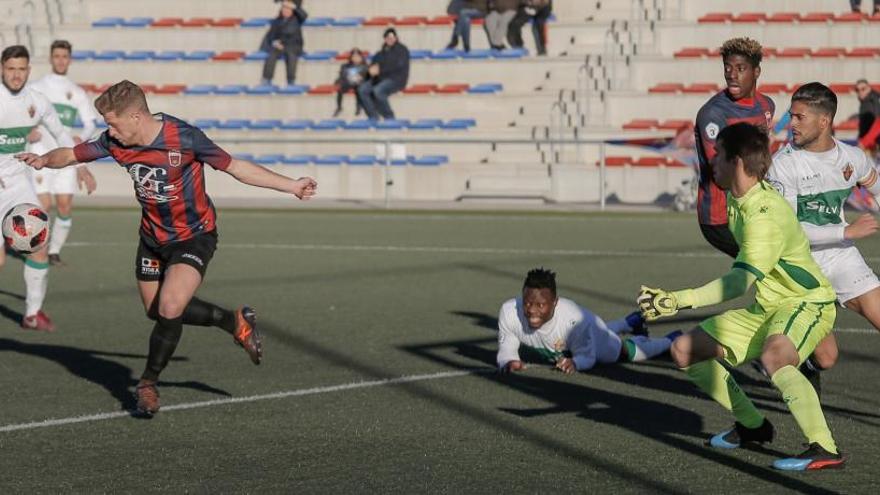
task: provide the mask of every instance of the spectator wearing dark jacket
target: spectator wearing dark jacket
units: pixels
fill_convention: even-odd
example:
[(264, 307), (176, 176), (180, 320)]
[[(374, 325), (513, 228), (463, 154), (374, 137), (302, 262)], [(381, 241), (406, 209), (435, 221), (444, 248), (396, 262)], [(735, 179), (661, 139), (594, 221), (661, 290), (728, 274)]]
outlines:
[(524, 0), (518, 10), (517, 14), (510, 23), (508, 29), (508, 41), (511, 47), (516, 48), (522, 48), (524, 44), (522, 37), (522, 27), (531, 20), (533, 34), (538, 55), (546, 55), (546, 47), (547, 43), (546, 34), (546, 24), (548, 19), (552, 13), (552, 0)]
[(357, 91), (366, 114), (370, 119), (377, 120), (380, 116), (387, 119), (394, 119), (394, 114), (388, 101), (390, 95), (405, 88), (408, 81), (410, 65), (410, 54), (408, 48), (398, 41), (397, 33), (394, 28), (388, 28), (384, 33), (384, 43), (379, 51), (374, 55), (369, 70), (369, 74), (373, 78), (360, 84)]
[(262, 80), (263, 84), (271, 84), (274, 74), (276, 64), (279, 58), (285, 57), (287, 84), (291, 85), (295, 82), (298, 58), (303, 54), (303, 44), (302, 25), (307, 17), (307, 13), (297, 4), (293, 1), (283, 1), (278, 17), (272, 21), (269, 31), (265, 35), (261, 44), (261, 50), (269, 54), (263, 66)]
[(858, 130), (858, 137), (860, 146), (865, 149), (870, 149), (875, 147), (877, 143), (877, 135), (880, 130), (880, 94), (872, 88), (866, 79), (859, 79), (856, 84), (856, 90), (859, 101), (858, 121), (859, 125)]
[(447, 13), (458, 17), (453, 27), (453, 31), (451, 40), (446, 49), (453, 49), (457, 47), (460, 37), (463, 43), (463, 47), (466, 52), (470, 52), (470, 31), (472, 19), (485, 17), (488, 12), (488, 4), (489, 0), (451, 0), (447, 8)]
[(499, 50), (505, 48), (505, 40), (507, 36), (509, 24), (515, 16), (522, 0), (489, 0), (489, 12), (486, 16), (484, 25), (489, 41), (490, 46), (494, 49)]
[(338, 78), (335, 84), (338, 86), (337, 95), (337, 106), (333, 117), (338, 116), (342, 110), (342, 103), (343, 95), (351, 90), (355, 90), (356, 102), (356, 115), (360, 114), (362, 107), (361, 103), (356, 91), (360, 84), (366, 80), (369, 76), (367, 63), (363, 54), (359, 49), (353, 48), (346, 63), (341, 66)]

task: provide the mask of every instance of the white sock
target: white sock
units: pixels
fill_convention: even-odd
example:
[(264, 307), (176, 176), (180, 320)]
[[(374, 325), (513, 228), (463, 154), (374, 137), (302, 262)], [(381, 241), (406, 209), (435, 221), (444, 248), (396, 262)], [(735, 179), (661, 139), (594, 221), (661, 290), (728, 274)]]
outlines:
[(55, 217), (53, 224), (50, 237), (48, 253), (54, 255), (58, 255), (68, 236), (72, 225), (72, 218), (70, 217), (65, 218), (58, 216)]
[(643, 336), (634, 336), (626, 339), (626, 344), (629, 357), (629, 361), (634, 362), (647, 360), (667, 352), (671, 346), (671, 341), (664, 337), (658, 338), (654, 338)]
[(25, 316), (31, 316), (37, 313), (41, 308), (46, 295), (48, 278), (48, 264), (35, 262), (27, 259), (24, 269), (24, 278), (26, 286), (26, 309)]

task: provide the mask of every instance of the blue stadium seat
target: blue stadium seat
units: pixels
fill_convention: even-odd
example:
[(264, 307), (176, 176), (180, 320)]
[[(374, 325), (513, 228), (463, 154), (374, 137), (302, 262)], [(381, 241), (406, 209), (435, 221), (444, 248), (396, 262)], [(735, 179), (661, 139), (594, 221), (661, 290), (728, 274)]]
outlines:
[(122, 27), (137, 28), (141, 28), (146, 27), (153, 23), (154, 19), (151, 17), (135, 17), (130, 19), (124, 20), (118, 25)]
[(96, 51), (90, 50), (74, 50), (71, 55), (73, 60), (86, 60), (93, 57)]
[(283, 164), (292, 165), (308, 165), (317, 158), (315, 155), (293, 155), (284, 157), (281, 161)]
[(270, 130), (282, 127), (282, 121), (278, 119), (261, 119), (251, 122), (249, 128), (253, 130)]
[(364, 22), (365, 18), (363, 17), (345, 17), (341, 18), (332, 20), (332, 26), (337, 27), (351, 27), (360, 26)]
[(440, 125), (442, 129), (451, 130), (465, 130), (476, 125), (476, 121), (473, 119), (452, 119)]
[(333, 17), (309, 17), (303, 25), (311, 27), (322, 27), (331, 26), (334, 21)]
[(342, 127), (346, 130), (367, 130), (373, 127), (374, 121), (367, 119), (358, 119), (348, 122), (344, 123)]
[(301, 56), (304, 60), (315, 61), (325, 61), (334, 59), (338, 53), (337, 51), (329, 50), (321, 50), (317, 51), (305, 53)]
[(448, 157), (444, 155), (427, 155), (422, 157), (409, 157), (409, 163), (413, 165), (424, 166), (438, 166), (448, 162)]
[(483, 83), (476, 85), (472, 86), (468, 89), (468, 93), (484, 94), (500, 92), (503, 88), (503, 85), (499, 83)]
[(231, 155), (235, 158), (240, 160), (244, 160), (253, 161), (254, 159), (254, 155), (250, 153), (238, 153)]
[(348, 160), (348, 156), (344, 155), (324, 155), (326, 156), (317, 157), (312, 161), (317, 165), (340, 165), (344, 163)]
[(93, 22), (92, 23), (92, 27), (98, 28), (109, 27), (116, 27), (122, 24), (126, 19), (119, 17), (105, 17)]
[(263, 51), (255, 51), (246, 54), (243, 59), (247, 61), (260, 61), (264, 60), (268, 57), (268, 53)]
[(376, 163), (376, 159), (375, 156), (369, 155), (355, 155), (357, 156), (348, 157), (346, 161), (349, 165), (372, 165)]
[(528, 50), (521, 48), (517, 48), (515, 49), (510, 49), (495, 51), (491, 54), (494, 58), (505, 59), (512, 59), (521, 58), (528, 55)]
[(147, 50), (138, 50), (125, 53), (123, 57), (124, 60), (139, 61), (150, 60), (155, 56), (155, 52)]
[(264, 17), (257, 17), (244, 20), (240, 25), (240, 27), (247, 28), (257, 28), (268, 27), (271, 23), (272, 19)]
[(163, 51), (156, 53), (153, 57), (154, 60), (161, 61), (175, 61), (183, 59), (185, 55), (184, 51), (176, 51)]
[(309, 119), (293, 119), (285, 121), (281, 124), (280, 128), (286, 130), (304, 130), (308, 129), (313, 125), (313, 121)]
[(440, 51), (431, 53), (430, 58), (433, 59), (441, 60), (456, 59), (460, 57), (463, 52), (455, 49), (451, 49), (449, 50), (445, 49)]
[(407, 127), (412, 130), (432, 130), (442, 126), (442, 120), (438, 119), (420, 119), (413, 122)]
[(406, 128), (410, 124), (409, 120), (405, 119), (387, 119), (380, 121), (376, 122), (375, 127), (380, 130), (398, 130)]
[(279, 94), (290, 95), (299, 95), (307, 93), (310, 88), (308, 85), (298, 85), (294, 84), (280, 87), (275, 92)]
[(217, 119), (197, 119), (192, 122), (192, 125), (201, 129), (205, 130), (217, 128), (220, 124), (220, 121)]
[(189, 86), (184, 90), (184, 94), (197, 95), (205, 95), (213, 93), (217, 88), (217, 86), (212, 84), (204, 84), (202, 85), (193, 85)]
[(252, 122), (248, 119), (227, 119), (216, 126), (217, 129), (232, 130), (239, 130), (248, 129)]
[(431, 58), (432, 54), (431, 50), (416, 49), (414, 50), (410, 50), (410, 60), (420, 60), (424, 59)]
[(282, 154), (264, 154), (256, 157), (253, 161), (256, 163), (263, 165), (274, 165), (282, 162), (286, 157)]
[(245, 93), (248, 88), (246, 85), (236, 84), (230, 84), (228, 85), (223, 85), (216, 88), (213, 92), (214, 94), (223, 95), (237, 95)]
[(465, 52), (461, 54), (461, 58), (466, 59), (489, 59), (492, 55), (492, 50), (486, 49), (473, 49), (469, 52)]
[(244, 88), (246, 94), (253, 95), (266, 95), (275, 93), (278, 89), (278, 87), (274, 85), (268, 84), (262, 84)]
[(342, 127), (345, 123), (345, 121), (340, 119), (326, 119), (314, 123), (309, 127), (313, 130), (320, 131), (336, 130)]
[(124, 51), (116, 50), (103, 50), (105, 51), (97, 52), (92, 58), (95, 60), (109, 61), (118, 60), (122, 59), (126, 53)]
[(183, 57), (184, 60), (193, 61), (200, 61), (209, 60), (215, 55), (215, 51), (203, 50), (199, 50), (186, 53)]

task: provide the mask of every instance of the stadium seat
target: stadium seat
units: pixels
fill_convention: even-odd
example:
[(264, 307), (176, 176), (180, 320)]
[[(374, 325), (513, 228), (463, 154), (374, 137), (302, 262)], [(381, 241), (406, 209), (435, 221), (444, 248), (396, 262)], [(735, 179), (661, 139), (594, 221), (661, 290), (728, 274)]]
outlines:
[(185, 56), (185, 52), (181, 51), (160, 51), (162, 52), (155, 53), (152, 60), (161, 61), (175, 61), (183, 59)]
[(228, 27), (237, 27), (242, 23), (243, 19), (235, 17), (227, 17), (214, 20), (210, 23), (210, 27), (217, 27), (221, 28)]
[[(632, 164), (632, 158), (628, 156), (605, 156), (605, 163), (606, 167), (616, 167), (628, 165)], [(596, 165), (601, 165), (601, 163), (597, 161)]]
[(268, 27), (271, 23), (272, 19), (263, 17), (258, 17), (254, 18), (251, 18), (243, 21), (239, 26), (243, 28), (259, 28)]
[(308, 94), (313, 95), (326, 95), (335, 94), (337, 91), (337, 86), (334, 84), (322, 84), (310, 88), (308, 91)]
[(841, 122), (835, 125), (834, 129), (838, 131), (857, 131), (859, 126), (858, 118), (845, 121)]
[(632, 165), (636, 167), (656, 167), (662, 165), (666, 165), (667, 161), (667, 157), (651, 156), (643, 156), (634, 161)]
[(323, 27), (332, 26), (334, 19), (331, 17), (308, 17), (303, 25), (303, 26), (310, 27)]
[(445, 130), (465, 130), (476, 125), (476, 121), (473, 119), (452, 119), (442, 123), (439, 127)]
[(693, 122), (691, 120), (679, 119), (668, 119), (657, 125), (657, 129), (662, 130), (673, 130), (677, 131), (691, 126)]
[(253, 162), (263, 165), (274, 165), (279, 163), (283, 161), (285, 157), (283, 154), (264, 154), (258, 156), (254, 158)]
[(236, 61), (241, 60), (244, 56), (246, 52), (240, 51), (236, 51), (225, 51), (215, 54), (211, 59), (215, 61)]
[(660, 83), (648, 89), (648, 93), (674, 93), (682, 91), (685, 86), (681, 83)]
[(310, 129), (318, 131), (327, 131), (340, 129), (345, 123), (345, 121), (340, 119), (325, 119), (311, 124)]
[(120, 17), (105, 17), (91, 23), (92, 27), (97, 28), (116, 27), (120, 25), (125, 22), (125, 19)]
[(280, 87), (276, 90), (276, 94), (289, 95), (299, 95), (304, 94), (308, 92), (310, 88), (308, 85), (288, 85)]
[(866, 20), (867, 16), (860, 12), (847, 12), (839, 14), (834, 17), (834, 22), (837, 23), (839, 22), (842, 23), (854, 22), (859, 23)]
[(854, 92), (855, 88), (853, 83), (831, 83), (827, 85), (835, 94), (839, 95), (844, 94), (848, 94)]
[(463, 52), (455, 49), (444, 49), (430, 54), (430, 59), (441, 60), (445, 60), (456, 59), (460, 57)]
[(432, 54), (430, 50), (418, 49), (410, 50), (410, 60), (422, 60), (426, 59), (431, 58)]
[(481, 94), (493, 94), (502, 91), (503, 85), (499, 83), (484, 83), (472, 86), (468, 89), (468, 93)]
[(404, 94), (424, 94), (432, 92), (437, 89), (437, 84), (416, 84), (411, 86), (406, 87), (403, 91)]
[(410, 164), (420, 166), (438, 166), (448, 162), (448, 157), (444, 155), (427, 155), (422, 157), (409, 157), (408, 160)]
[(838, 58), (842, 57), (846, 54), (846, 50), (844, 48), (836, 47), (821, 47), (811, 52), (811, 57), (822, 58)]
[[(339, 52), (334, 58), (338, 61), (347, 61), (351, 55), (351, 51), (346, 50), (348, 51)], [(369, 59), (370, 55), (369, 52), (364, 51), (360, 51), (365, 58)], [(412, 55), (412, 50), (411, 53)]]
[(301, 154), (299, 155), (286, 156), (281, 159), (281, 163), (289, 165), (308, 165), (317, 158), (315, 155), (305, 155)]
[(250, 122), (249, 128), (252, 130), (270, 130), (280, 128), (282, 125), (282, 121), (279, 119), (261, 119)]
[(364, 26), (381, 27), (388, 26), (394, 23), (395, 19), (394, 17), (382, 16), (376, 16), (378, 17), (373, 17), (364, 21), (362, 24)]
[(469, 88), (469, 84), (457, 83), (453, 83), (440, 86), (435, 90), (435, 93), (442, 94), (459, 94), (465, 92)]
[(91, 50), (74, 50), (71, 55), (73, 60), (86, 60), (91, 58), (95, 55), (95, 51)]
[(157, 88), (157, 86), (153, 84), (138, 84), (141, 89), (145, 94), (149, 94), (154, 93)]
[(621, 127), (625, 130), (649, 130), (657, 127), (659, 124), (658, 120), (654, 119), (634, 119), (627, 123)]
[(699, 93), (718, 92), (720, 89), (717, 83), (693, 83), (684, 87), (682, 90), (683, 93)]
[(829, 22), (834, 20), (834, 14), (830, 12), (812, 12), (806, 14), (801, 17), (800, 22), (805, 23), (814, 23)]
[(149, 60), (153, 59), (155, 55), (155, 51), (143, 50), (137, 50), (135, 51), (127, 52), (123, 57), (124, 60), (135, 61), (140, 61)]
[(237, 154), (233, 154), (233, 157), (237, 159), (251, 161), (255, 160), (254, 159), (254, 155), (250, 153), (235, 153)]
[(435, 26), (439, 25), (444, 26), (451, 26), (455, 21), (455, 17), (448, 15), (441, 15), (428, 19), (426, 23), (428, 25)]
[(746, 12), (736, 15), (732, 20), (733, 23), (756, 23), (765, 21), (767, 17), (765, 13), (759, 12)]
[(708, 13), (698, 18), (698, 23), (722, 23), (727, 22), (732, 20), (733, 16), (731, 13), (712, 12), (714, 13)]
[(674, 58), (699, 58), (704, 57), (709, 55), (709, 50), (704, 47), (686, 47), (688, 48), (683, 48), (674, 53)]
[(247, 91), (248, 87), (246, 85), (238, 84), (221, 85), (214, 89), (213, 93), (220, 95), (236, 95), (243, 94)]
[(528, 55), (528, 50), (523, 48), (516, 48), (512, 49), (509, 49), (497, 51), (493, 51), (492, 54), (493, 57), (499, 59), (518, 59), (524, 57)]
[(278, 87), (274, 85), (270, 84), (260, 84), (250, 87), (246, 87), (244, 91), (246, 94), (253, 95), (266, 95), (273, 94), (277, 91)]
[(256, 51), (252, 52), (249, 52), (242, 58), (247, 61), (262, 61), (268, 58), (268, 53), (263, 51)]
[(491, 58), (492, 54), (492, 50), (486, 49), (473, 49), (468, 52), (461, 53), (461, 58), (466, 59), (481, 59), (483, 60)]
[(184, 90), (184, 94), (195, 95), (205, 95), (213, 93), (217, 90), (217, 86), (212, 84), (193, 85), (189, 86)]
[(318, 50), (320, 51), (309, 52), (302, 55), (302, 60), (317, 61), (322, 61), (333, 60), (336, 56), (338, 52), (333, 50)]
[(350, 165), (374, 165), (376, 162), (376, 157), (371, 155), (357, 155), (346, 158), (346, 163)]
[(141, 28), (149, 26), (153, 23), (154, 19), (150, 17), (135, 17), (130, 19), (124, 20), (119, 25), (120, 27), (137, 28)]
[(108, 61), (113, 61), (122, 59), (125, 55), (125, 51), (115, 50), (105, 50), (103, 51), (97, 52), (91, 57), (95, 60)]
[(766, 58), (772, 57), (776, 57), (778, 53), (778, 49), (771, 47), (762, 47), (762, 56)]
[(766, 22), (771, 23), (792, 23), (800, 20), (800, 14), (796, 12), (778, 12), (771, 15), (767, 17)]
[(845, 55), (846, 57), (859, 58), (872, 58), (877, 57), (880, 53), (880, 48), (874, 47), (857, 47), (849, 50)]
[(155, 94), (171, 95), (176, 94), (180, 94), (186, 89), (186, 85), (180, 84), (167, 84), (158, 86), (154, 91)]
[(198, 17), (184, 20), (180, 23), (180, 27), (206, 27), (212, 24), (213, 19), (205, 17)]
[(200, 61), (209, 60), (213, 58), (215, 54), (215, 51), (203, 50), (197, 50), (199, 51), (194, 51), (184, 54), (183, 60), (192, 61)]
[(251, 125), (251, 121), (248, 119), (228, 119), (221, 122), (215, 127), (219, 129), (230, 130), (240, 130), (249, 129)]
[(432, 130), (442, 126), (443, 121), (439, 119), (420, 119), (410, 123), (409, 129), (414, 130)]
[(400, 130), (406, 128), (409, 124), (409, 120), (405, 119), (384, 119), (386, 120), (377, 121), (375, 124), (375, 128), (378, 130)]
[(202, 129), (212, 129), (216, 128), (220, 125), (220, 121), (217, 119), (197, 119), (193, 121), (193, 125)]
[(759, 84), (757, 90), (761, 93), (788, 93), (788, 85), (781, 83), (767, 83), (765, 84)]
[(360, 26), (364, 22), (365, 18), (363, 17), (345, 17), (341, 18), (335, 19), (332, 22), (332, 26), (337, 27), (353, 27)]
[(313, 158), (312, 162), (317, 165), (340, 165), (344, 163), (349, 159), (347, 155), (336, 155), (327, 155)]
[(811, 52), (810, 48), (798, 47), (792, 47), (788, 48), (783, 48), (778, 51), (777, 57), (786, 58), (802, 58), (810, 56)]
[(367, 130), (371, 129), (374, 125), (374, 121), (367, 119), (356, 119), (349, 122), (345, 122), (342, 126), (343, 129), (348, 130)]
[(418, 26), (426, 24), (428, 22), (428, 18), (424, 16), (408, 16), (397, 19), (394, 23), (397, 26)]
[(176, 27), (180, 25), (183, 21), (183, 19), (178, 17), (165, 17), (154, 21), (150, 26), (156, 28), (172, 27)]

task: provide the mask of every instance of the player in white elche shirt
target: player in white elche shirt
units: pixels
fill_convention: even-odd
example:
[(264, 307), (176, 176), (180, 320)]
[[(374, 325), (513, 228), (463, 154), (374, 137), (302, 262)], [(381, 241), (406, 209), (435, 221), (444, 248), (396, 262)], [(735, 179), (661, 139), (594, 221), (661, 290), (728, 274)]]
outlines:
[[(22, 203), (39, 204), (32, 183), (31, 168), (14, 158), (15, 154), (25, 151), (27, 136), (35, 126), (43, 124), (61, 146), (73, 146), (73, 141), (61, 123), (57, 114), (51, 104), (45, 96), (26, 87), (27, 79), (30, 71), (29, 54), (25, 47), (17, 45), (5, 48), (0, 57), (2, 68), (2, 86), (0, 90), (0, 219), (13, 207)], [(26, 287), (26, 310), (21, 324), (23, 328), (44, 331), (54, 331), (54, 325), (49, 317), (41, 309), (47, 291), (48, 263), (47, 249), (43, 248), (39, 252), (26, 256), (24, 276)], [(0, 266), (6, 263), (5, 251), (0, 248)]]
[[(67, 129), (76, 144), (91, 139), (96, 129), (97, 114), (83, 89), (66, 76), (71, 62), (72, 45), (65, 40), (56, 40), (51, 44), (50, 59), (53, 72), (32, 83), (29, 87), (45, 95), (53, 105), (62, 123)], [(56, 213), (52, 227), (48, 250), (50, 264), (61, 265), (60, 252), (67, 239), (72, 225), (72, 211), (73, 195), (81, 185), (80, 180), (91, 180), (84, 185), (89, 192), (94, 189), (94, 180), (80, 169), (71, 167), (62, 169), (42, 169), (33, 171), (34, 187), (42, 205), (48, 214), (51, 210), (54, 195)], [(39, 139), (29, 144), (28, 151), (42, 155), (58, 147), (58, 142), (40, 125), (32, 134), (31, 139)], [(78, 118), (84, 126), (78, 135), (73, 132), (73, 127)]]
[[(793, 208), (810, 242), (813, 256), (832, 285), (841, 305), (862, 315), (876, 328), (880, 330), (880, 283), (877, 276), (861, 255), (853, 241), (873, 235), (878, 231), (878, 223), (872, 214), (863, 214), (851, 224), (847, 224), (844, 214), (844, 205), (854, 186), (862, 185), (877, 199), (880, 194), (880, 182), (873, 164), (862, 150), (835, 139), (832, 134), (834, 117), (837, 107), (837, 96), (826, 86), (816, 82), (802, 85), (792, 96), (791, 113), (792, 141), (775, 154), (767, 179), (788, 201)], [(836, 363), (838, 352), (835, 336), (831, 333), (816, 348), (808, 364), (819, 369), (827, 369)]]
[(620, 333), (643, 331), (644, 321), (638, 313), (606, 324), (601, 318), (567, 298), (558, 298), (554, 272), (541, 268), (529, 271), (524, 283), (522, 296), (508, 300), (502, 305), (499, 316), (499, 326), (497, 364), (502, 372), (518, 371), (525, 368), (519, 354), (520, 345), (525, 345), (554, 364), (555, 368), (567, 374), (591, 369), (598, 363), (632, 362), (646, 360), (667, 352), (672, 342), (681, 332), (677, 331), (658, 339), (636, 334), (622, 339)]

